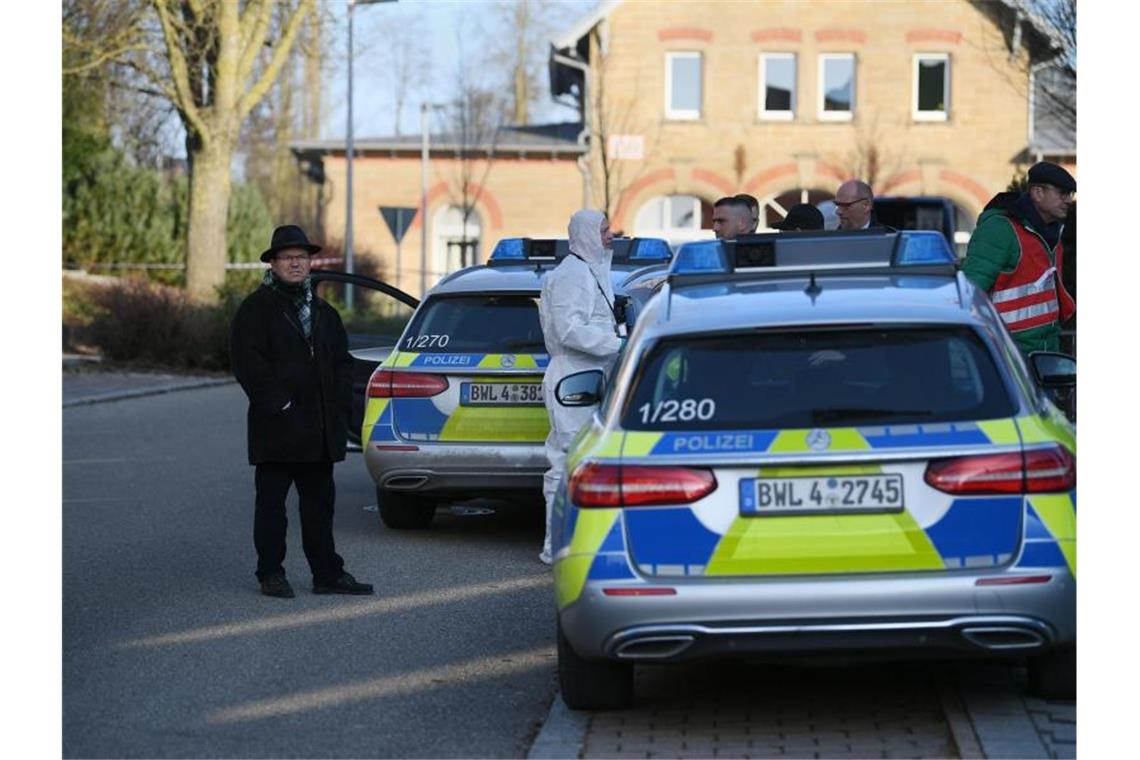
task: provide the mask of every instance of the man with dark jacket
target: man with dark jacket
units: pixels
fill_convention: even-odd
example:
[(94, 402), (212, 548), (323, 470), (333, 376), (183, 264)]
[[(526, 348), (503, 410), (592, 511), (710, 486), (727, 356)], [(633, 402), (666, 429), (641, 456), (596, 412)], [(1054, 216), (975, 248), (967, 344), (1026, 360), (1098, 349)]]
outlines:
[(1075, 315), (1075, 302), (1062, 282), (1064, 252), (1061, 240), (1063, 225), (1076, 189), (1075, 179), (1062, 167), (1048, 162), (1039, 162), (1028, 170), (1028, 189), (1011, 201), (998, 195), (982, 214), (971, 237), (962, 270), (972, 283), (987, 292), (1024, 355), (1034, 351), (1058, 351), (1060, 347), (1060, 323)]
[(332, 464), (345, 458), (347, 424), (351, 402), (351, 358), (347, 349), (347, 335), (337, 311), (313, 293), (309, 276), (311, 255), (319, 251), (299, 227), (289, 225), (275, 229), (270, 247), (260, 257), (270, 265), (261, 286), (243, 301), (232, 322), (231, 349), (233, 372), (248, 397), (247, 432), (249, 461), (255, 468), (254, 542), (258, 557), (257, 574), (263, 595), (288, 598), (295, 596), (282, 567), (286, 552), (286, 496), (291, 485), (297, 486), (304, 552), (312, 573), (314, 594), (372, 594), (373, 586), (358, 582), (343, 569), (343, 560), (335, 551), (332, 529), (335, 495)]

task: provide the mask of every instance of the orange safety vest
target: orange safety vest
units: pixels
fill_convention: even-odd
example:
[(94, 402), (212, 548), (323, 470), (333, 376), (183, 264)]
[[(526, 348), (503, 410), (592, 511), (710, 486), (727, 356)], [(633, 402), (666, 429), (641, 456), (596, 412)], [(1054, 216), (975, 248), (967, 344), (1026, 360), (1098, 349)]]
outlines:
[(1020, 255), (1017, 267), (1012, 273), (1003, 273), (998, 276), (990, 293), (991, 300), (1010, 331), (1014, 333), (1069, 319), (1075, 312), (1075, 302), (1062, 283), (1061, 276), (1063, 265), (1063, 246), (1059, 239), (1055, 251), (1055, 267), (1050, 261), (1045, 242), (1042, 237), (1014, 219), (1008, 218), (1019, 245)]

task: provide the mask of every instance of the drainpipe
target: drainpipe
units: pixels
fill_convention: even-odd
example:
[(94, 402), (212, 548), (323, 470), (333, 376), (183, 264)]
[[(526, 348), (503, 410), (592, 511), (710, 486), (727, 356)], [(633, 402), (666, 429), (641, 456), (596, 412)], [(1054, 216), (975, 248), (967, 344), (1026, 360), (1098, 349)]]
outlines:
[[(583, 88), (580, 101), (583, 124), (583, 128), (577, 138), (577, 144), (586, 145), (591, 132), (588, 97), (592, 94), (591, 72), (588, 64), (555, 51), (552, 55), (555, 62), (580, 70), (583, 74)], [(580, 155), (577, 161), (577, 166), (583, 177), (583, 208), (591, 208), (591, 174), (589, 166), (589, 154)]]

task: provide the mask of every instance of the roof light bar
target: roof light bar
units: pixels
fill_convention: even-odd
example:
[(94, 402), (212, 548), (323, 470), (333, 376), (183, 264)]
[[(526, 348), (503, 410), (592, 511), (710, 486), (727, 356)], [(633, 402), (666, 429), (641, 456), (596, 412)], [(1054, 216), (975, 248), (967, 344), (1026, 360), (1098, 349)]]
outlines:
[[(559, 261), (569, 253), (569, 244), (566, 238), (536, 238), (518, 237), (501, 239), (494, 249), (488, 261), (491, 264), (516, 264), (528, 261)], [(672, 257), (672, 250), (664, 239), (656, 238), (637, 238), (619, 237), (614, 239), (612, 246), (613, 262), (669, 262)]]
[(821, 231), (749, 235), (732, 240), (704, 240), (684, 244), (673, 258), (670, 275), (726, 275), (739, 272), (779, 274), (789, 272), (843, 273), (870, 270), (879, 271), (931, 265), (952, 274), (956, 258), (942, 234), (930, 231), (897, 231), (865, 230), (852, 232), (838, 231)]

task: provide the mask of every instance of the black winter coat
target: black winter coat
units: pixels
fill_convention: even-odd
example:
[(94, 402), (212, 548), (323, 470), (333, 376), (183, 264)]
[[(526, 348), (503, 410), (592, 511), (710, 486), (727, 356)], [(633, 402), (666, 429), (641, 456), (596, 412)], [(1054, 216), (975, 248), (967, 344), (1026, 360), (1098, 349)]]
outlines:
[(351, 406), (351, 357), (347, 348), (347, 334), (337, 311), (315, 295), (312, 301), (312, 340), (305, 338), (295, 305), (284, 295), (264, 285), (244, 299), (233, 320), (231, 334), (231, 360), (233, 372), (250, 401), (247, 417), (249, 463), (339, 461), (345, 458), (347, 429)]

